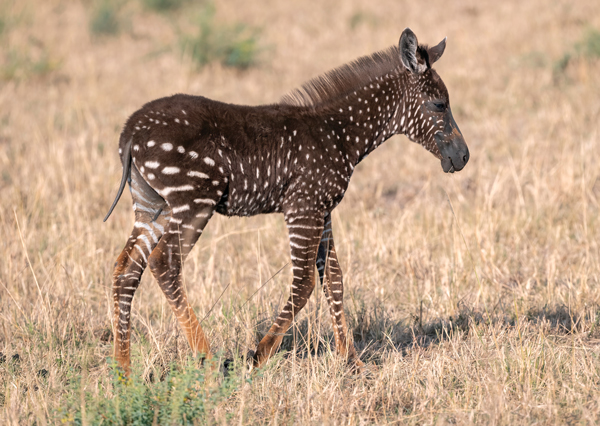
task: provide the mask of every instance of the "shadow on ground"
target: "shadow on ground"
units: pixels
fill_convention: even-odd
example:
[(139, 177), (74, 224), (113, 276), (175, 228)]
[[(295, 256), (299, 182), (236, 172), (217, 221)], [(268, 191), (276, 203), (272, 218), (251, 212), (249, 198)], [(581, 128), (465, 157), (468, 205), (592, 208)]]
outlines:
[[(413, 315), (405, 319), (395, 320), (381, 304), (360, 304), (358, 309), (348, 312), (349, 327), (352, 332), (356, 348), (363, 358), (376, 362), (389, 350), (399, 351), (405, 356), (415, 349), (424, 349), (454, 338), (466, 339), (474, 332), (491, 327), (508, 330), (515, 329), (518, 323), (522, 329), (542, 331), (548, 336), (562, 336), (579, 334), (588, 339), (600, 339), (600, 306), (587, 307), (584, 311), (574, 311), (565, 305), (536, 307), (520, 312), (496, 309), (489, 314), (484, 310), (463, 304), (459, 306), (457, 314), (443, 318), (437, 318), (424, 321), (421, 315)], [(303, 358), (310, 356), (319, 356), (334, 350), (334, 334), (328, 329), (315, 330), (306, 317), (296, 323), (295, 327), (288, 332), (284, 338), (280, 350), (290, 352), (286, 355), (290, 357), (295, 348), (296, 356)], [(266, 333), (267, 329), (257, 331), (257, 341)]]

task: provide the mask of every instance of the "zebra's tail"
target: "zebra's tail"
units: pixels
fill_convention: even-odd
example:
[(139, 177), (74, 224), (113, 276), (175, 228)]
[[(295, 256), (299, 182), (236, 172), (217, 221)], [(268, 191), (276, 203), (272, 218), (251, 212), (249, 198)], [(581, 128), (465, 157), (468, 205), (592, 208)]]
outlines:
[(123, 168), (123, 172), (121, 182), (116, 197), (111, 206), (106, 216), (103, 221), (104, 223), (108, 219), (118, 202), (119, 201), (131, 172), (131, 138), (124, 146), (124, 150), (122, 160)]

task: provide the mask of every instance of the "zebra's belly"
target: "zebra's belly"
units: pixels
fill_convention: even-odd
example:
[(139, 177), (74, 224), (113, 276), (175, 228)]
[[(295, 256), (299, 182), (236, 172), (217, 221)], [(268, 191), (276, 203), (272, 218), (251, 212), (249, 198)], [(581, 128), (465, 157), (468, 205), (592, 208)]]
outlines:
[(221, 214), (229, 216), (250, 216), (277, 212), (281, 212), (281, 197), (278, 191), (265, 191), (253, 186), (242, 188), (235, 186), (230, 185), (219, 202), (216, 207), (216, 211)]

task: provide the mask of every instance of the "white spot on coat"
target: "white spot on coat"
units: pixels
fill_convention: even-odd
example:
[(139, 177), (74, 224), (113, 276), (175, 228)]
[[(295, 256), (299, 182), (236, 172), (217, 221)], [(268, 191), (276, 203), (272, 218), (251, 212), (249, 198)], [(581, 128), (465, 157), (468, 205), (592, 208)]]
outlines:
[(188, 171), (187, 176), (200, 178), (207, 179), (209, 178), (209, 175), (206, 174), (201, 172), (195, 171)]
[(169, 166), (171, 167), (167, 167), (163, 168), (162, 173), (165, 174), (169, 175), (176, 174), (180, 172), (180, 169), (177, 167)]

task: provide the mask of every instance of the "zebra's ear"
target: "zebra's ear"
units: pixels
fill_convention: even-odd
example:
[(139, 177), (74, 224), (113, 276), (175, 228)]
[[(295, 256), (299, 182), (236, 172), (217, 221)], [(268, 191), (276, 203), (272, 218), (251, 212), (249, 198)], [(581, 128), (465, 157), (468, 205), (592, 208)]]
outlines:
[(400, 55), (402, 63), (410, 72), (415, 73), (423, 72), (427, 67), (425, 62), (418, 52), (418, 41), (416, 36), (410, 28), (406, 28), (403, 32), (400, 39), (399, 44)]
[(435, 46), (428, 49), (428, 54), (429, 64), (431, 65), (437, 61), (442, 55), (444, 52), (446, 45), (446, 38), (447, 40), (446, 36), (439, 44)]

